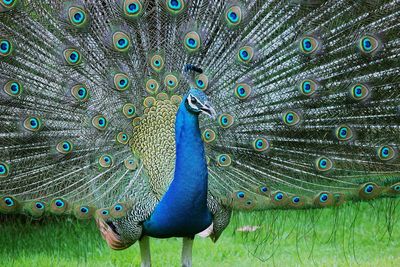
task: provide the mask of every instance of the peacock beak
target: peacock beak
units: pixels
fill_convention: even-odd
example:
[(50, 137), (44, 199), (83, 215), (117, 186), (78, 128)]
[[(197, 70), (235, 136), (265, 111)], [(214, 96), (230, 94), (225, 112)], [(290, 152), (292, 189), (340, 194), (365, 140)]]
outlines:
[(209, 103), (208, 104), (207, 102), (203, 104), (200, 108), (202, 113), (206, 114), (211, 117), (210, 118), (214, 119), (216, 118), (216, 114), (215, 110), (211, 107)]

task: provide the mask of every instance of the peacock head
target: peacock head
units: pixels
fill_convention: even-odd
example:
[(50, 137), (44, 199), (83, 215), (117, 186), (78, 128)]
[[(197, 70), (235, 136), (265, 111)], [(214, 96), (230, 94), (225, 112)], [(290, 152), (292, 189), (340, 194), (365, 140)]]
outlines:
[(216, 115), (216, 114), (215, 110), (211, 107), (207, 99), (207, 98), (206, 94), (202, 91), (197, 89), (191, 88), (187, 94), (184, 100), (185, 106), (186, 109), (190, 112), (197, 115), (201, 113), (207, 114), (209, 116), (213, 119), (215, 119)]

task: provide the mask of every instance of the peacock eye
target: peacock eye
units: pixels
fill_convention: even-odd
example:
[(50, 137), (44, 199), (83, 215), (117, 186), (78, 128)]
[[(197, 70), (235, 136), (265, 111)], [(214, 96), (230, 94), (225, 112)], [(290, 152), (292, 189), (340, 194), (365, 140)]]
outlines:
[(38, 117), (33, 117), (33, 116), (25, 119), (24, 124), (23, 124), (25, 129), (26, 129), (33, 132), (39, 131), (41, 129), (42, 125), (41, 119)]
[(64, 50), (63, 54), (64, 56), (64, 58), (67, 64), (73, 66), (80, 64), (82, 62), (82, 58), (80, 52), (74, 48), (71, 48)]
[(7, 196), (4, 200), (5, 204), (9, 207), (14, 206), (14, 202), (13, 199), (12, 199), (8, 197)]
[(311, 36), (304, 36), (300, 41), (300, 49), (302, 53), (307, 54), (311, 54), (315, 52), (319, 49), (320, 45), (319, 41), (315, 38)]
[(368, 54), (372, 53), (378, 49), (380, 45), (380, 43), (379, 39), (369, 35), (366, 35), (359, 39), (359, 48), (363, 53)]
[(324, 157), (321, 157), (317, 159), (315, 163), (315, 166), (318, 171), (326, 171), (330, 170), (333, 166), (333, 165), (332, 161), (328, 158)]
[(8, 164), (4, 163), (5, 162), (0, 162), (0, 178), (4, 178), (8, 176), (9, 174), (9, 168)]
[(64, 207), (65, 204), (62, 200), (58, 199), (60, 200), (56, 200), (55, 203), (56, 206), (62, 208), (60, 207)]
[(346, 125), (340, 125), (336, 130), (336, 135), (337, 139), (341, 141), (345, 141), (349, 140), (353, 138), (353, 135), (352, 131), (350, 127)]
[(5, 93), (9, 95), (10, 96), (14, 97), (19, 96), (22, 92), (22, 85), (18, 82), (14, 80), (10, 80), (5, 84), (3, 89)]
[(240, 24), (242, 20), (242, 12), (240, 7), (238, 6), (232, 6), (226, 10), (225, 13), (225, 19), (227, 23), (228, 27), (232, 27), (236, 26)]
[(0, 39), (0, 56), (6, 57), (10, 55), (13, 49), (13, 45), (12, 44), (9, 40), (5, 39)]
[(211, 129), (207, 129), (205, 130), (204, 130), (203, 134), (203, 138), (204, 142), (209, 143), (213, 142), (214, 141), (216, 137), (216, 132)]
[(365, 185), (364, 190), (365, 193), (367, 194), (371, 194), (374, 189), (374, 185), (370, 184), (366, 184), (368, 185)]
[(197, 104), (198, 101), (197, 100), (195, 97), (191, 97), (191, 103), (193, 104)]
[(122, 211), (123, 209), (122, 205), (118, 204), (116, 205), (115, 205), (114, 209), (117, 211)]
[(240, 198), (244, 198), (245, 197), (245, 193), (241, 191), (237, 193), (237, 197)]
[(163, 69), (164, 65), (164, 59), (162, 55), (158, 54), (154, 54), (150, 59), (150, 65), (154, 71), (159, 72)]
[(392, 146), (386, 145), (383, 146), (379, 147), (377, 153), (380, 160), (384, 161), (388, 161), (396, 157), (396, 151)]
[(288, 111), (284, 113), (282, 117), (285, 124), (289, 126), (293, 126), (299, 123), (300, 121), (300, 117), (296, 112), (292, 111)]
[(328, 199), (328, 194), (324, 193), (322, 193), (319, 198), (320, 202), (325, 203)]
[(56, 147), (57, 151), (62, 154), (70, 154), (68, 153), (72, 152), (73, 146), (71, 142), (67, 141), (62, 141), (58, 143)]
[(268, 188), (265, 186), (263, 186), (260, 188), (261, 192), (265, 193), (268, 192)]
[(113, 160), (111, 156), (109, 155), (102, 155), (98, 160), (99, 165), (104, 168), (110, 168), (113, 164)]
[(107, 128), (108, 124), (107, 120), (104, 116), (100, 115), (96, 115), (98, 116), (93, 117), (92, 121), (92, 125), (97, 129), (100, 130), (105, 130)]
[(184, 46), (187, 50), (189, 52), (193, 52), (198, 51), (201, 45), (201, 41), (200, 36), (197, 32), (193, 31), (186, 33), (184, 40)]
[(36, 202), (35, 205), (36, 208), (41, 210), (45, 208), (44, 207), (43, 203), (39, 202)]
[(245, 46), (241, 48), (240, 49), (237, 56), (239, 61), (240, 62), (244, 63), (248, 63), (253, 59), (254, 53), (254, 49), (250, 46)]
[(279, 194), (278, 192), (275, 196), (275, 200), (277, 200), (278, 201), (283, 199), (283, 194), (279, 192)]
[(352, 86), (350, 91), (351, 93), (352, 98), (359, 101), (359, 100), (363, 100), (367, 98), (369, 95), (369, 88), (365, 85), (360, 83)]
[(296, 196), (292, 198), (292, 202), (295, 203), (295, 204), (300, 202), (300, 198)]
[(303, 95), (308, 96), (312, 96), (310, 95), (314, 94), (317, 89), (318, 85), (317, 84), (314, 80), (306, 79), (307, 80), (303, 80), (300, 84), (300, 91)]
[(80, 210), (81, 212), (86, 214), (87, 212), (88, 214), (89, 210), (87, 207), (81, 207)]
[(183, 11), (183, 10), (185, 6), (185, 2), (182, 0), (166, 0), (166, 5), (167, 9), (172, 15), (176, 15)]
[(140, 0), (125, 0), (124, 3), (124, 15), (129, 18), (134, 18), (138, 17), (141, 13), (143, 9), (142, 4)]
[(126, 33), (118, 31), (114, 33), (112, 39), (113, 45), (113, 49), (118, 52), (124, 52), (128, 51), (131, 45), (131, 41), (129, 37)]

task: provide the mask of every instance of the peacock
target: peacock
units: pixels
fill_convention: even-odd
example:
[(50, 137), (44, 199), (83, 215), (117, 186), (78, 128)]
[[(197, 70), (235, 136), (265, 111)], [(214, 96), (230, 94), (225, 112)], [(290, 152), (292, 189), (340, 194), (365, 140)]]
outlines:
[(294, 209), (299, 211), (329, 207), (333, 209), (342, 204), (384, 198), (395, 202), (400, 194), (400, 162), (398, 156), (400, 140), (400, 4), (398, 0), (362, 1), (278, 0), (154, 0), (65, 0), (0, 0), (0, 212), (6, 214), (25, 214), (36, 219), (50, 215), (74, 216), (83, 220), (95, 219), (101, 234), (112, 249), (124, 249), (139, 242), (143, 267), (151, 264), (149, 237), (160, 238), (183, 237), (182, 266), (191, 266), (192, 245), (196, 234), (209, 228), (211, 239), (216, 242), (230, 222), (232, 212), (243, 211), (250, 217), (257, 211)]

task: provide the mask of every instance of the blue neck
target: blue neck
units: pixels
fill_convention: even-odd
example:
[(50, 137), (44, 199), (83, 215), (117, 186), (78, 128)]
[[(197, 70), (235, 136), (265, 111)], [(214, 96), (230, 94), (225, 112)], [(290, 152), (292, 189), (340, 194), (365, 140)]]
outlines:
[(144, 234), (155, 237), (191, 237), (207, 228), (211, 223), (212, 217), (207, 207), (208, 175), (204, 146), (199, 127), (198, 115), (189, 112), (185, 107), (184, 100), (177, 111), (175, 127), (176, 156), (174, 177), (167, 191), (154, 210), (150, 218), (144, 222)]
[(191, 113), (185, 108), (184, 103), (182, 103), (178, 111), (176, 118), (175, 130), (176, 148), (176, 157), (174, 179), (171, 185), (176, 183), (180, 187), (185, 188), (187, 197), (192, 196), (192, 197), (197, 196), (201, 193), (206, 195), (208, 183), (207, 182), (207, 167), (204, 146), (199, 127), (198, 115)]

